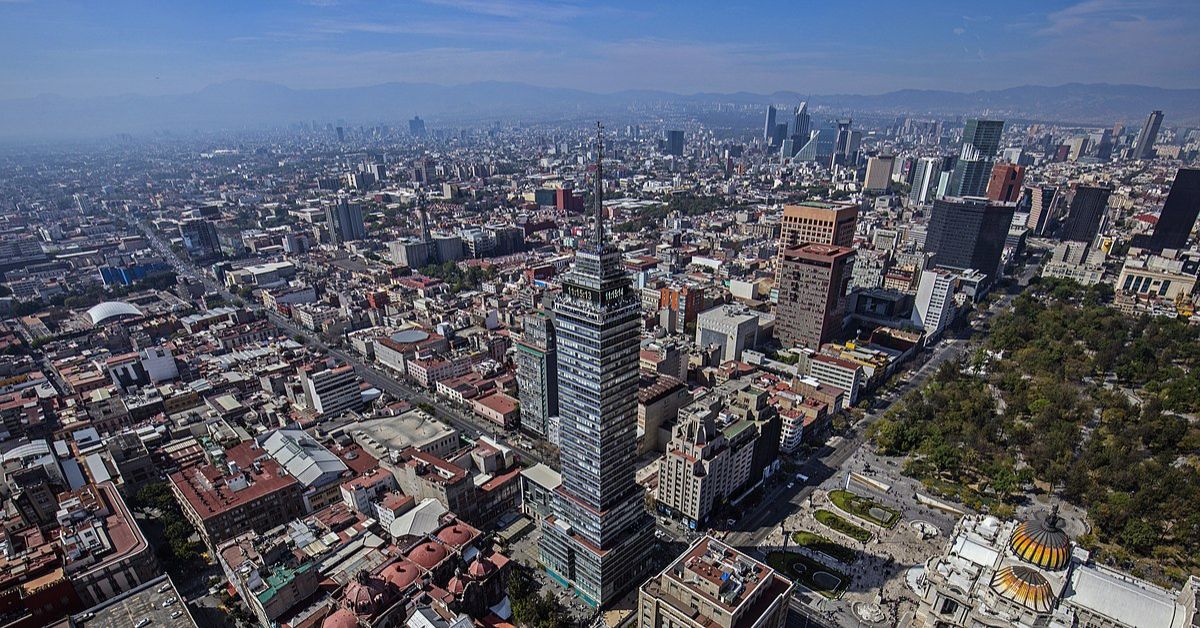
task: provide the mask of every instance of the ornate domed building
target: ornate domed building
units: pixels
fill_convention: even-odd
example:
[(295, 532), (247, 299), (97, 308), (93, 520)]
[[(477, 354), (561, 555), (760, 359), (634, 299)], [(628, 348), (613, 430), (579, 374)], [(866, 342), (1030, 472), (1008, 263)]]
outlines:
[(361, 569), (343, 589), (337, 608), (325, 618), (321, 625), (322, 628), (389, 628), (403, 624), (406, 613), (405, 604), (400, 590), (387, 579), (375, 576)]
[(321, 628), (392, 628), (406, 624), (408, 614), (430, 608), (444, 617), (460, 616), (483, 618), (499, 609), (507, 617), (506, 591), (509, 559), (500, 553), (478, 546), (481, 533), (476, 529), (452, 518), (435, 531), (421, 538), (406, 548), (393, 548), (389, 561), (376, 567), (371, 571), (361, 570), (343, 587), (321, 624)]
[(927, 561), (914, 578), (922, 597), (917, 625), (936, 627), (967, 626), (975, 627), (1044, 626), (1051, 628), (1079, 628), (1095, 626), (1185, 628), (1195, 615), (1200, 579), (1193, 577), (1180, 592), (1166, 591), (1147, 582), (1093, 563), (1088, 551), (1072, 543), (1056, 506), (1046, 513), (1020, 522), (1003, 522), (992, 516), (966, 516), (957, 524), (946, 552)]
[(1056, 505), (1046, 517), (1024, 521), (1017, 525), (1011, 537), (1010, 545), (1014, 553), (1025, 561), (1042, 568), (1050, 570), (1059, 570), (1064, 568), (1069, 561), (1071, 544), (1067, 534), (1062, 528)]
[(1046, 613), (1051, 609), (1054, 598), (1054, 592), (1050, 582), (1035, 569), (1027, 566), (1017, 565), (1008, 565), (995, 572), (990, 584), (991, 589), (995, 591), (1004, 598), (1017, 602), (1040, 613)]

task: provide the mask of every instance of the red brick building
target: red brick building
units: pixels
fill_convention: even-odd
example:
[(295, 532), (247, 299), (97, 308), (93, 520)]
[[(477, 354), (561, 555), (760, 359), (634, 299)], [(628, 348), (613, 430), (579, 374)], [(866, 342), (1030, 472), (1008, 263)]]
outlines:
[(1008, 202), (1016, 202), (1020, 199), (1025, 173), (1025, 167), (1009, 163), (996, 163), (993, 168), (987, 188), (987, 197), (993, 201)]

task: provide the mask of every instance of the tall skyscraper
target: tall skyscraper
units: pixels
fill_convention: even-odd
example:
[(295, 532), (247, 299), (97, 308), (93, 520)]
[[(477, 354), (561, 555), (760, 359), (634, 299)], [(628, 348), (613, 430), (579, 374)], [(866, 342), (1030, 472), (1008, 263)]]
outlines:
[(418, 116), (416, 116), (408, 121), (408, 125), (410, 134), (420, 137), (425, 135), (426, 131), (425, 121)]
[(1003, 131), (1004, 122), (999, 120), (988, 120), (970, 119), (965, 122), (962, 142), (947, 194), (951, 196), (966, 197), (985, 197), (995, 157), (999, 149)]
[(792, 141), (797, 151), (809, 140), (811, 125), (811, 119), (807, 109), (807, 101), (802, 101), (796, 108), (793, 113), (792, 117), (789, 121), (788, 131), (788, 135)]
[(1146, 122), (1143, 126), (1138, 135), (1133, 147), (1132, 158), (1137, 159), (1152, 159), (1155, 155), (1154, 148), (1164, 115), (1161, 110), (1154, 110), (1149, 115)]
[(550, 417), (558, 415), (558, 388), (557, 357), (553, 322), (543, 313), (539, 312), (525, 317), (523, 337), (516, 345), (516, 358), (518, 389), (521, 417), (521, 429), (544, 438), (549, 435), (547, 427)]
[(768, 105), (764, 126), (763, 138), (765, 143), (769, 145), (773, 144), (776, 123), (777, 111), (776, 107), (773, 105)]
[(1089, 243), (1094, 240), (1100, 230), (1107, 206), (1108, 199), (1111, 193), (1111, 189), (1106, 187), (1079, 185), (1074, 189), (1070, 204), (1066, 222), (1061, 233), (1061, 240)]
[(637, 403), (639, 382), (640, 296), (623, 267), (620, 251), (606, 242), (603, 223), (602, 188), (602, 160), (598, 157), (596, 170), (595, 237), (577, 251), (574, 268), (563, 277), (563, 290), (555, 302), (557, 341), (562, 483), (554, 494), (553, 513), (543, 520), (539, 557), (548, 570), (570, 583), (590, 603), (605, 607), (638, 583), (645, 572), (653, 525), (644, 507), (643, 491), (635, 482)]
[(987, 187), (987, 198), (994, 201), (1005, 202), (1015, 202), (1020, 199), (1025, 173), (1025, 167), (1010, 163), (997, 163), (993, 167)]
[(845, 310), (846, 294), (852, 275), (855, 251), (848, 247), (812, 243), (783, 251), (776, 328), (778, 337), (785, 347), (803, 346), (814, 350), (830, 340), (840, 331)]
[(359, 240), (365, 238), (365, 226), (361, 206), (356, 203), (350, 203), (348, 197), (338, 197), (336, 203), (326, 205), (325, 210), (326, 224), (330, 234), (331, 244), (338, 245), (344, 242)]
[(852, 246), (855, 232), (858, 206), (852, 203), (807, 201), (794, 205), (784, 205), (781, 222), (780, 249), (793, 248), (806, 243), (816, 243), (848, 247)]
[(924, 157), (919, 159), (915, 165), (911, 190), (909, 196), (911, 202), (918, 205), (925, 205), (931, 203), (935, 195), (940, 177), (943, 159), (939, 157)]
[(884, 192), (891, 189), (891, 175), (895, 165), (895, 157), (890, 155), (871, 156), (868, 160), (863, 186), (864, 191)]
[(974, 269), (989, 275), (988, 283), (993, 283), (999, 270), (1001, 257), (1015, 210), (1015, 203), (995, 203), (979, 197), (962, 198), (947, 197), (935, 201), (933, 207), (924, 250), (934, 254), (932, 262), (935, 266), (959, 269)]
[(834, 140), (833, 152), (831, 156), (829, 166), (831, 169), (837, 166), (846, 164), (848, 155), (852, 149), (852, 135), (851, 130), (852, 120), (848, 119), (844, 120), (838, 120), (836, 124), (836, 134)]
[(850, 203), (806, 201), (795, 205), (785, 205), (781, 219), (781, 228), (776, 266), (776, 284), (779, 285), (785, 251), (805, 244), (812, 243), (849, 247), (853, 245), (858, 209), (858, 205)]
[(1137, 247), (1160, 251), (1164, 249), (1183, 249), (1200, 212), (1200, 169), (1188, 168), (1181, 168), (1177, 172), (1152, 235), (1148, 237), (1143, 235), (1135, 237), (1132, 244)]
[(1096, 157), (1102, 160), (1107, 160), (1111, 158), (1113, 145), (1113, 135), (1111, 129), (1104, 129), (1100, 134), (1099, 140), (1096, 144)]
[(665, 152), (667, 155), (682, 156), (684, 149), (684, 132), (681, 130), (669, 130), (666, 135), (665, 142)]
[(1029, 215), (1027, 226), (1035, 236), (1046, 235), (1049, 229), (1054, 223), (1059, 212), (1058, 208), (1061, 201), (1061, 196), (1058, 192), (1058, 188), (1052, 186), (1042, 185), (1025, 189), (1029, 197)]
[(781, 146), (787, 137), (788, 124), (786, 122), (782, 123), (776, 122), (774, 130), (774, 134), (771, 143), (772, 146)]

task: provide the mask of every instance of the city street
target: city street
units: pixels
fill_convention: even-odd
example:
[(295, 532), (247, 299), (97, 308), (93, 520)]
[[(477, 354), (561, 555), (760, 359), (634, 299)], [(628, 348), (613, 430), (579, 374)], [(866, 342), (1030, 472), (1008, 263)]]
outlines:
[[(894, 387), (880, 395), (879, 400), (847, 434), (830, 439), (832, 443), (820, 449), (802, 465), (799, 472), (810, 479), (804, 483), (781, 482), (771, 487), (761, 501), (764, 506), (741, 519), (724, 538), (730, 544), (761, 559), (766, 557), (760, 547), (787, 518), (800, 510), (822, 485), (831, 486), (842, 483), (850, 470), (860, 471), (872, 460), (877, 468), (882, 463), (865, 444), (867, 428), (885, 414), (891, 406), (911, 391), (920, 389), (943, 363), (969, 355), (976, 345), (968, 328), (964, 333), (967, 337), (944, 337), (920, 366), (898, 375)], [(858, 626), (863, 624), (854, 616), (847, 599), (830, 601), (814, 593), (802, 589), (793, 600), (789, 626)], [(910, 501), (899, 500), (895, 494), (883, 496), (855, 484), (852, 490), (867, 494), (901, 510), (903, 517), (899, 526), (906, 526), (915, 515), (934, 524), (945, 534), (953, 525), (954, 516), (918, 508)], [(1008, 310), (1016, 297), (1027, 285), (1038, 269), (1035, 263), (1022, 270), (1011, 291), (1000, 295), (977, 319), (984, 325), (995, 315)], [(914, 483), (909, 481), (905, 490), (913, 492)]]

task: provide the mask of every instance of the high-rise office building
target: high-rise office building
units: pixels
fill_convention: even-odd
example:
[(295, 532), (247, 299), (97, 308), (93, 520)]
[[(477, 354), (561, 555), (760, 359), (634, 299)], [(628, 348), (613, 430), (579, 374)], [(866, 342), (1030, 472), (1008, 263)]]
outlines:
[(1111, 189), (1107, 187), (1084, 185), (1077, 185), (1073, 191), (1066, 221), (1061, 232), (1061, 239), (1064, 240), (1088, 243), (1093, 241), (1099, 232), (1107, 207), (1108, 199), (1111, 193)]
[(525, 317), (523, 338), (516, 345), (516, 358), (518, 390), (521, 416), (520, 429), (544, 438), (549, 435), (547, 429), (550, 418), (558, 415), (558, 382), (556, 346), (553, 322), (543, 313), (539, 312)]
[(684, 132), (681, 130), (669, 130), (666, 135), (665, 142), (665, 155), (682, 156), (684, 151)]
[(1096, 157), (1102, 160), (1108, 160), (1112, 157), (1113, 141), (1113, 134), (1111, 129), (1103, 129), (1096, 144)]
[(200, 218), (183, 221), (178, 228), (184, 247), (190, 257), (199, 260), (205, 260), (220, 256), (221, 250), (217, 231), (215, 226), (207, 219)]
[(771, 142), (771, 146), (781, 146), (787, 137), (788, 123), (781, 123), (777, 122), (774, 129), (774, 134)]
[(791, 118), (788, 123), (788, 128), (787, 132), (797, 151), (809, 140), (811, 124), (811, 118), (809, 114), (806, 101), (802, 101), (795, 109)]
[(781, 220), (780, 249), (793, 248), (806, 243), (815, 243), (849, 247), (852, 246), (855, 232), (858, 206), (851, 203), (806, 201), (795, 205), (785, 205)]
[(987, 274), (989, 278), (988, 283), (993, 283), (999, 270), (1001, 257), (1015, 210), (1015, 203), (996, 203), (980, 197), (948, 197), (934, 201), (924, 250), (932, 254), (934, 266), (958, 269), (974, 269)]
[(965, 122), (963, 136), (957, 161), (950, 182), (948, 196), (969, 197), (985, 197), (995, 157), (999, 149), (1003, 131), (1004, 122), (999, 120), (988, 120), (970, 119)]
[(776, 272), (776, 282), (778, 286), (784, 252), (788, 249), (811, 243), (848, 247), (853, 245), (858, 210), (858, 206), (851, 203), (806, 201), (795, 205), (785, 205), (782, 213)]
[(941, 169), (943, 159), (939, 157), (923, 157), (918, 160), (914, 167), (913, 179), (909, 198), (912, 203), (918, 205), (925, 205), (932, 202), (940, 179)]
[(840, 331), (845, 310), (846, 296), (852, 274), (855, 250), (847, 247), (811, 243), (783, 251), (776, 325), (777, 336), (785, 347), (803, 346), (814, 349), (831, 340)]
[(1062, 195), (1058, 194), (1058, 188), (1051, 186), (1042, 185), (1025, 189), (1029, 197), (1029, 216), (1027, 224), (1033, 235), (1040, 236), (1046, 235), (1056, 219), (1059, 212), (1058, 208)]
[(408, 121), (410, 135), (411, 134), (419, 137), (425, 135), (426, 131), (425, 121), (418, 116), (416, 116)]
[(623, 265), (620, 250), (608, 244), (604, 236), (602, 196), (602, 160), (598, 158), (596, 172), (595, 237), (577, 250), (574, 268), (563, 277), (563, 290), (555, 302), (555, 328), (557, 339), (562, 483), (553, 496), (553, 514), (543, 519), (539, 558), (549, 571), (572, 585), (590, 604), (607, 606), (640, 581), (648, 564), (646, 558), (652, 538), (653, 522), (644, 507), (643, 491), (635, 481), (637, 406), (639, 381), (640, 297)]
[(1177, 172), (1152, 235), (1147, 237), (1143, 235), (1135, 237), (1132, 244), (1137, 247), (1160, 251), (1164, 249), (1180, 249), (1185, 246), (1200, 211), (1200, 169), (1190, 168), (1180, 168)]
[(912, 311), (912, 321), (923, 329), (928, 339), (937, 338), (951, 320), (955, 305), (953, 297), (959, 278), (957, 274), (943, 269), (922, 270)]
[(351, 365), (340, 365), (331, 368), (328, 364), (315, 363), (301, 366), (298, 372), (305, 396), (307, 406), (316, 414), (322, 417), (334, 417), (348, 410), (357, 410), (362, 407), (362, 395), (359, 385), (359, 379)]
[(781, 158), (786, 160), (794, 157), (797, 151), (794, 141), (791, 138), (781, 141), (779, 153)]
[(993, 167), (987, 187), (987, 198), (994, 201), (1005, 202), (1016, 202), (1020, 199), (1026, 169), (1022, 166), (1010, 163), (997, 163)]
[(1161, 110), (1154, 110), (1149, 115), (1145, 123), (1139, 133), (1133, 147), (1132, 154), (1132, 158), (1137, 159), (1151, 159), (1155, 156), (1155, 152), (1154, 148), (1164, 115)]
[(769, 145), (774, 143), (775, 128), (776, 124), (777, 110), (774, 105), (768, 105), (764, 126), (763, 141)]
[(837, 121), (834, 141), (833, 152), (830, 158), (830, 162), (829, 166), (831, 169), (837, 166), (848, 164), (848, 156), (856, 149), (853, 145), (851, 126), (853, 120), (847, 119)]
[(332, 244), (338, 245), (344, 242), (359, 240), (365, 238), (365, 228), (361, 205), (354, 203), (350, 203), (348, 197), (339, 197), (336, 202), (325, 206), (325, 217)]
[(895, 157), (891, 155), (871, 156), (868, 160), (863, 186), (864, 191), (884, 192), (891, 189), (891, 175), (895, 165)]

